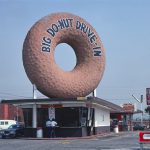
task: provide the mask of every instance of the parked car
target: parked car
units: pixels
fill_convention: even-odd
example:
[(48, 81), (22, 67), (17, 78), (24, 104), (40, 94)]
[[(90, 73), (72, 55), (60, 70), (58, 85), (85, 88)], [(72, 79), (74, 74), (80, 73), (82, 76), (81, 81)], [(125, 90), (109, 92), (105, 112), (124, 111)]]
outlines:
[(14, 120), (0, 120), (0, 130), (3, 129), (7, 129), (10, 125), (15, 124), (16, 124), (18, 123)]
[(133, 129), (134, 130), (143, 130), (147, 127), (144, 125), (142, 125), (138, 124), (134, 126)]
[(14, 124), (10, 126), (9, 125), (8, 129), (0, 130), (0, 137), (3, 138), (13, 138), (20, 137), (24, 135), (24, 125), (18, 124)]

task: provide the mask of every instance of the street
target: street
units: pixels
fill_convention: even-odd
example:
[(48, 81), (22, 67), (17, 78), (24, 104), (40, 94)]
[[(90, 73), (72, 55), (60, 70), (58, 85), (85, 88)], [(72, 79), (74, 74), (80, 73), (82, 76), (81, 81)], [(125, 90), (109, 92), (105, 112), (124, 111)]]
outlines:
[[(41, 140), (17, 139), (0, 139), (0, 150), (45, 150), (139, 150), (140, 148), (140, 146), (138, 142), (138, 132), (123, 132), (125, 133), (113, 134), (102, 137), (95, 137), (87, 139), (78, 139), (80, 138), (61, 140), (54, 140), (56, 139), (50, 140)], [(150, 150), (150, 144), (145, 144), (144, 146), (144, 150)]]

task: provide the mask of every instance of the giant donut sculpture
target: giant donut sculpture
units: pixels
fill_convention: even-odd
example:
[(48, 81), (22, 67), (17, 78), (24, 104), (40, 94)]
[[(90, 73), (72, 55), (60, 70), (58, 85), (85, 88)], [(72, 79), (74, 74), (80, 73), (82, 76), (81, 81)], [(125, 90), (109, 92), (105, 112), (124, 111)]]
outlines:
[[(23, 61), (24, 67), (28, 77), (33, 84), (35, 84), (38, 90), (45, 95), (51, 98), (57, 97), (58, 98), (72, 98), (86, 96), (92, 92), (98, 85), (103, 75), (105, 64), (105, 57), (104, 48), (100, 39), (96, 31), (90, 24), (80, 17), (69, 13), (54, 13), (43, 18), (34, 24), (32, 28), (28, 32), (24, 42), (23, 49)], [(77, 60), (76, 65), (72, 71), (65, 71), (60, 68), (56, 63), (54, 58), (54, 54), (56, 46), (61, 43), (66, 43), (72, 47), (75, 52)], [(68, 55), (68, 60), (71, 59)]]

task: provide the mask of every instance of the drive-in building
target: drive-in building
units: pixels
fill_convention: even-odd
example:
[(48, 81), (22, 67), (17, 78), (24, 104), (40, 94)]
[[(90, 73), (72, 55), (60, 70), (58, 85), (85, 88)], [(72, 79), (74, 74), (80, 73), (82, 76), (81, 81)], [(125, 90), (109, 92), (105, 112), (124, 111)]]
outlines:
[(15, 105), (23, 109), (24, 118), (25, 126), (25, 136), (28, 137), (36, 137), (37, 129), (42, 129), (43, 133), (43, 137), (48, 137), (46, 125), (46, 120), (49, 118), (55, 118), (58, 124), (58, 127), (56, 127), (56, 137), (79, 137), (98, 134), (111, 132), (110, 131), (110, 113), (113, 112), (121, 112), (123, 111), (122, 107), (119, 106), (105, 100), (95, 97), (82, 97), (78, 98), (67, 98), (69, 99), (63, 98), (54, 98), (48, 99), (50, 98), (42, 99), (29, 99), (3, 100), (2, 103), (10, 103)]

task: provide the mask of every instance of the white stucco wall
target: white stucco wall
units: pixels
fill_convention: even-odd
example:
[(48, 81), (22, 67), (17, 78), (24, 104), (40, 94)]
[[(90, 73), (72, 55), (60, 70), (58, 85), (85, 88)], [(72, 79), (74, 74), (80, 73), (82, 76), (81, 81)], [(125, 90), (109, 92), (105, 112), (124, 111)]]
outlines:
[(110, 126), (110, 111), (109, 110), (98, 107), (94, 107), (95, 111), (95, 127), (106, 126)]

